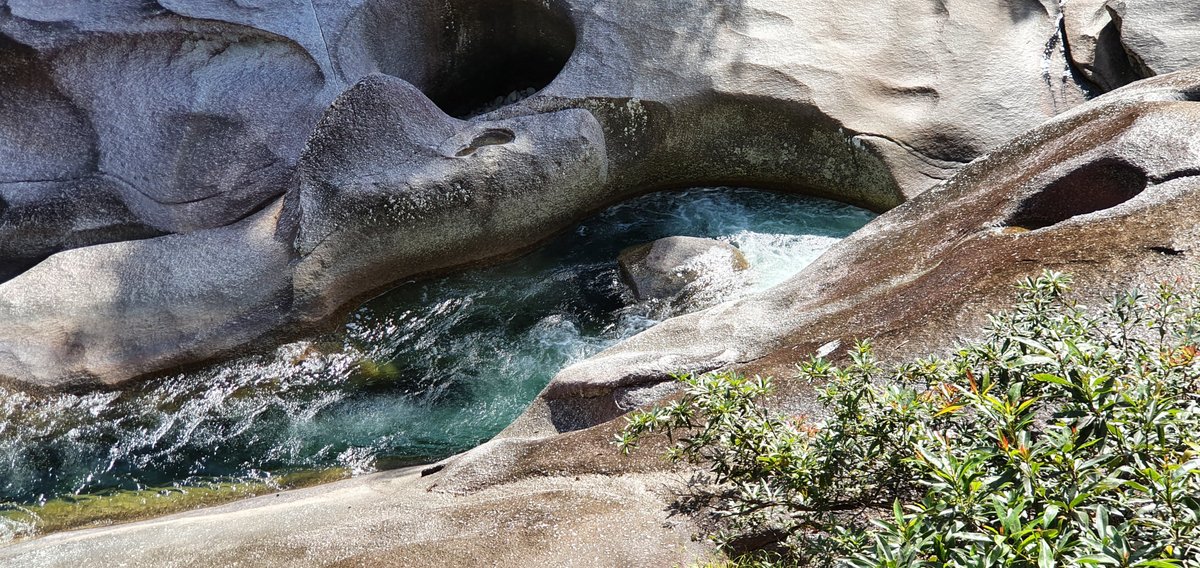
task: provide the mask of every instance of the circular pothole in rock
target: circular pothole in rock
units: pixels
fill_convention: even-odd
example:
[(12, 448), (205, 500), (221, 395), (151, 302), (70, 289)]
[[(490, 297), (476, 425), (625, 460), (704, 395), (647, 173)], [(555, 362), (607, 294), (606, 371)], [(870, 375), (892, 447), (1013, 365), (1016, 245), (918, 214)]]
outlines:
[(447, 114), (462, 118), (470, 117), (514, 103), (535, 93), (550, 83), (565, 66), (575, 49), (576, 32), (568, 14), (542, 0), (413, 0), (406, 2), (375, 0), (361, 12), (363, 49), (374, 70), (401, 78), (417, 86)]
[(1147, 175), (1139, 168), (1121, 160), (1109, 159), (1087, 164), (1073, 171), (1022, 201), (1004, 224), (1006, 227), (1033, 230), (1051, 226), (1075, 217), (1115, 207), (1135, 197), (1146, 189)]

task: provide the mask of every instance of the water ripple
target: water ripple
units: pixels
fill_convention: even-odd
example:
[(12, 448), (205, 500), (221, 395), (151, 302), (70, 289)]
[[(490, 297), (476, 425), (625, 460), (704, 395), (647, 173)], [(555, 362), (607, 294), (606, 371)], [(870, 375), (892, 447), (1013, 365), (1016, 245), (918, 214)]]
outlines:
[(200, 480), (257, 478), (279, 469), (341, 466), (360, 473), (388, 464), (430, 461), (472, 447), (504, 428), (563, 366), (582, 359), (650, 326), (666, 314), (662, 306), (634, 303), (619, 279), (615, 258), (624, 247), (671, 235), (716, 237), (740, 248), (753, 266), (746, 280), (723, 289), (720, 299), (769, 287), (787, 278), (872, 218), (869, 212), (831, 202), (734, 188), (659, 194), (616, 206), (526, 257), (506, 264), (430, 281), (406, 284), (355, 311), (340, 334), (287, 345), (269, 353), (151, 381), (126, 391), (41, 397), (0, 389), (0, 499), (11, 510), (63, 495), (186, 484)]

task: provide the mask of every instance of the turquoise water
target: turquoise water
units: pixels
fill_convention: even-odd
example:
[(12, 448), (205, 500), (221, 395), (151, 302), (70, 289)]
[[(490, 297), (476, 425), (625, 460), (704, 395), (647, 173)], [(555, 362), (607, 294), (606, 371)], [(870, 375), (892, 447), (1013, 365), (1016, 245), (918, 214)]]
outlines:
[(619, 280), (615, 258), (622, 248), (669, 235), (710, 236), (739, 246), (753, 267), (724, 289), (730, 297), (770, 287), (798, 271), (831, 245), (874, 218), (870, 212), (833, 202), (743, 189), (717, 189), (657, 194), (616, 206), (563, 234), (541, 249), (516, 261), (443, 278), (403, 285), (355, 310), (341, 334), (287, 345), (274, 352), (152, 381), (128, 391), (40, 398), (0, 389), (0, 503), (37, 503), (63, 495), (198, 482), (213, 479), (261, 479), (290, 468), (346, 467), (358, 472), (439, 459), (482, 443), (510, 423), (558, 370), (646, 328), (668, 314), (664, 306), (635, 303)]

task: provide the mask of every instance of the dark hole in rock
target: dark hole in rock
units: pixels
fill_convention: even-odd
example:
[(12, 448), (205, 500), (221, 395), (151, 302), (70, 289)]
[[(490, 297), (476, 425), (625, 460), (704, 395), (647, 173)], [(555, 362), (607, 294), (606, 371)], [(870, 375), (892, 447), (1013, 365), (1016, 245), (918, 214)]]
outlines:
[(1103, 160), (1082, 166), (1051, 184), (1043, 190), (1025, 199), (1016, 209), (1005, 224), (1009, 227), (1020, 227), (1031, 230), (1047, 227), (1077, 216), (1099, 211), (1114, 207), (1135, 197), (1146, 188), (1147, 180), (1144, 172), (1134, 166), (1119, 160)]
[(489, 129), (474, 137), (470, 144), (459, 150), (455, 155), (459, 157), (464, 157), (472, 154), (481, 147), (495, 145), (501, 145), (510, 143), (515, 139), (515, 135), (510, 130), (504, 129)]
[(546, 2), (535, 0), (416, 0), (401, 2), (376, 0), (366, 12), (366, 47), (379, 71), (405, 79), (419, 88), (446, 113), (461, 118), (483, 113), (527, 97), (549, 84), (564, 67), (575, 49), (576, 34), (569, 15)]
[(1169, 246), (1151, 246), (1147, 248), (1154, 252), (1169, 256), (1179, 256), (1185, 254), (1185, 251), (1177, 249), (1173, 247)]

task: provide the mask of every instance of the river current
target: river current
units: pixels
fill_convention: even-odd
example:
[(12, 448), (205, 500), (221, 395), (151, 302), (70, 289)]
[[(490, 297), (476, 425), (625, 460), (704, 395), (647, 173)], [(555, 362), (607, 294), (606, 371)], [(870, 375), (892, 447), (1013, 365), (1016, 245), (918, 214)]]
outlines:
[(828, 248), (874, 218), (871, 212), (831, 201), (745, 189), (721, 188), (654, 194), (610, 208), (518, 260), (442, 278), (404, 284), (356, 309), (339, 334), (285, 345), (276, 351), (149, 381), (123, 391), (38, 397), (0, 389), (0, 508), (16, 509), (66, 496), (230, 480), (260, 480), (298, 469), (342, 468), (353, 473), (436, 460), (483, 443), (511, 422), (560, 368), (594, 354), (670, 315), (665, 306), (635, 302), (619, 278), (616, 258), (621, 248), (672, 235), (711, 237), (736, 245), (752, 267), (723, 289), (723, 300), (765, 289), (793, 275)]

